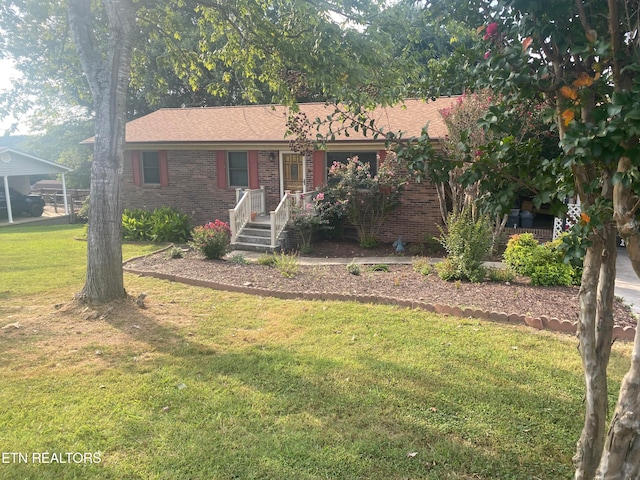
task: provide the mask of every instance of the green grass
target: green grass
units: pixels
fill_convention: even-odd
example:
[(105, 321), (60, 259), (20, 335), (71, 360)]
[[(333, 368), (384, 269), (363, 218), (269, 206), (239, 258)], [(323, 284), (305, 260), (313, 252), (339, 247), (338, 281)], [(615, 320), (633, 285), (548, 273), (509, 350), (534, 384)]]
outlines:
[[(220, 292), (126, 274), (127, 291), (147, 293), (147, 310), (120, 303), (102, 320), (83, 320), (78, 310), (33, 304), (43, 293), (10, 299), (0, 311), (24, 323), (21, 329), (0, 330), (0, 452), (28, 453), (29, 463), (0, 463), (0, 478), (7, 479), (418, 479), (549, 479), (572, 478), (571, 456), (582, 425), (583, 379), (574, 339), (518, 327), (441, 317), (416, 310), (338, 302), (287, 301)], [(100, 452), (100, 464), (32, 464), (32, 453), (47, 452)], [(84, 262), (80, 248), (57, 275), (68, 286), (45, 294), (52, 304), (58, 294), (64, 302), (83, 282), (62, 279)], [(628, 349), (616, 345), (610, 366), (612, 400), (628, 363)], [(19, 258), (31, 249), (29, 235), (14, 245), (13, 255)], [(73, 238), (73, 228), (56, 230), (49, 235)], [(4, 250), (6, 232), (0, 230), (0, 244)]]
[[(80, 239), (84, 234), (84, 225), (32, 226), (6, 226), (0, 230), (0, 300), (6, 300), (45, 291), (57, 290), (64, 291), (72, 287), (79, 289), (83, 286), (86, 271), (86, 242)], [(123, 248), (123, 258), (149, 253), (162, 247), (162, 245), (147, 243), (124, 243)]]

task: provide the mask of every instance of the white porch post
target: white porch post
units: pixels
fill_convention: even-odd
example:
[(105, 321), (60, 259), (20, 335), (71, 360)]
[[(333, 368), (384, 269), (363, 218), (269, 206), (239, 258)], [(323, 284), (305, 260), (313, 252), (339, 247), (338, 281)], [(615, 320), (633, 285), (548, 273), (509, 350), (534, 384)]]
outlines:
[(275, 248), (277, 239), (276, 236), (276, 215), (275, 211), (271, 211), (270, 214), (270, 229), (271, 235), (270, 246), (271, 248)]
[(266, 215), (267, 213), (267, 201), (266, 190), (264, 185), (261, 185), (260, 187), (262, 198), (262, 210), (261, 215)]
[(5, 196), (7, 211), (8, 219), (9, 223), (14, 223), (11, 209), (10, 190), (9, 192), (8, 177), (6, 176), (3, 177), (4, 182), (4, 186)]
[(69, 215), (69, 208), (67, 194), (65, 177), (65, 173), (62, 173), (61, 176), (62, 180), (63, 194), (64, 203), (65, 215)]
[(237, 229), (236, 222), (235, 209), (230, 209), (228, 210), (229, 214), (229, 225), (231, 233), (231, 240), (230, 238), (231, 243), (235, 243), (238, 234)]

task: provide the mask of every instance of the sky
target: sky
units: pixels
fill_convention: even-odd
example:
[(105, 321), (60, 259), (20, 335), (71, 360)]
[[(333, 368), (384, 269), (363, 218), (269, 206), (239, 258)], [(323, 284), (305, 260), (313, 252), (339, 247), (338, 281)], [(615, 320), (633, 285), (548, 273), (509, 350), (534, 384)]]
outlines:
[[(11, 87), (11, 78), (15, 78), (19, 73), (14, 69), (10, 60), (4, 59), (0, 59), (0, 91), (5, 91)], [(12, 122), (12, 119), (8, 119), (0, 120), (0, 136), (4, 134), (5, 129), (9, 127)], [(27, 133), (27, 129), (26, 125), (20, 127), (19, 132), (13, 134), (22, 134)]]

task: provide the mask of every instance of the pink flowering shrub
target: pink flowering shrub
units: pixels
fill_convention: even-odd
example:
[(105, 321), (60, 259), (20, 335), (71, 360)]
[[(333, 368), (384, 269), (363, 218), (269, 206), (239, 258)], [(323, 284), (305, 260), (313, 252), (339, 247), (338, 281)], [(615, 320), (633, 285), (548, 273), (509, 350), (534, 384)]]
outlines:
[(329, 222), (322, 215), (317, 207), (319, 202), (323, 201), (325, 197), (323, 193), (318, 193), (311, 204), (310, 202), (303, 207), (296, 206), (292, 207), (292, 211), (290, 223), (293, 228), (300, 236), (301, 244), (300, 248), (302, 253), (310, 253), (312, 250), (312, 243), (313, 235)]
[(388, 151), (383, 162), (378, 157), (379, 167), (376, 175), (372, 175), (369, 163), (361, 162), (357, 156), (349, 159), (344, 163), (334, 162), (329, 171), (329, 186), (325, 189), (323, 197), (327, 199), (321, 204), (320, 209), (326, 217), (330, 216), (334, 219), (346, 218), (356, 229), (361, 247), (374, 247), (380, 228), (391, 212), (399, 207), (401, 194), (408, 182), (406, 174), (401, 174), (401, 169), (395, 153)]
[(217, 219), (213, 222), (209, 222), (202, 226), (197, 226), (191, 231), (192, 240), (190, 244), (208, 259), (220, 259), (229, 251), (231, 232), (228, 224)]
[(485, 32), (483, 39), (486, 41), (491, 39), (497, 36), (498, 32), (498, 25), (495, 21), (486, 27)]

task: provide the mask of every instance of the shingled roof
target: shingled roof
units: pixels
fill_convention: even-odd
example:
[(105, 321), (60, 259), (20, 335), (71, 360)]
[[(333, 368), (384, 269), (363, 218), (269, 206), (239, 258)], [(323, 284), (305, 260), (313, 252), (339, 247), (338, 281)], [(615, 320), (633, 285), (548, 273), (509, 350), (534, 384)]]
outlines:
[[(285, 141), (288, 108), (280, 105), (251, 105), (245, 106), (195, 108), (165, 108), (126, 123), (126, 140), (127, 144), (146, 143), (180, 144), (215, 143), (273, 143)], [(385, 132), (402, 132), (405, 138), (419, 136), (423, 127), (429, 122), (428, 132), (431, 138), (442, 138), (446, 133), (446, 128), (439, 113), (441, 109), (449, 107), (454, 101), (456, 97), (443, 97), (434, 101), (406, 100), (400, 105), (375, 109), (370, 116), (376, 120), (376, 125), (383, 128)], [(300, 104), (300, 111), (305, 113), (311, 122), (318, 118), (325, 118), (334, 111), (334, 107), (328, 106), (323, 103)], [(341, 136), (335, 140), (352, 142), (372, 140), (371, 134), (367, 136), (351, 131), (349, 137)]]

